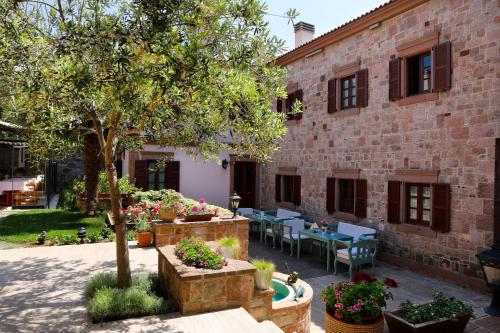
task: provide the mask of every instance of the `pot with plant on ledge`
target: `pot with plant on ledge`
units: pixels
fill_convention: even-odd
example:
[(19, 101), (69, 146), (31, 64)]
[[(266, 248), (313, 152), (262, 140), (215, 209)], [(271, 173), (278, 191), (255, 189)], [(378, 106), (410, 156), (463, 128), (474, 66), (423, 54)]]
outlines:
[(177, 212), (180, 210), (181, 206), (180, 200), (181, 198), (180, 194), (172, 190), (168, 190), (166, 194), (163, 197), (161, 205), (159, 211), (160, 219), (164, 222), (173, 222), (177, 216)]
[(208, 206), (206, 201), (204, 198), (200, 198), (197, 204), (192, 205), (194, 206), (188, 207), (185, 211), (185, 216), (184, 221), (187, 222), (210, 221), (214, 215), (214, 211)]
[(239, 238), (237, 238), (233, 236), (228, 236), (218, 240), (218, 243), (222, 256), (227, 259), (239, 259), (241, 251), (240, 243), (238, 239)]
[(137, 245), (140, 247), (146, 247), (151, 246), (152, 238), (151, 228), (151, 224), (148, 222), (143, 218), (141, 218), (137, 223), (135, 228), (136, 232)]
[(349, 333), (353, 332), (374, 333), (384, 333), (384, 319), (382, 315), (382, 310), (386, 305), (387, 300), (392, 299), (392, 295), (388, 290), (389, 285), (396, 285), (395, 280), (385, 279), (390, 282), (385, 284), (365, 273), (359, 273), (350, 281), (338, 282), (327, 287), (319, 294), (326, 305), (325, 324), (325, 333)]
[(271, 288), (272, 284), (272, 278), (275, 271), (275, 266), (273, 262), (257, 259), (255, 259), (250, 262), (256, 267), (255, 280), (255, 284), (257, 288), (263, 290)]

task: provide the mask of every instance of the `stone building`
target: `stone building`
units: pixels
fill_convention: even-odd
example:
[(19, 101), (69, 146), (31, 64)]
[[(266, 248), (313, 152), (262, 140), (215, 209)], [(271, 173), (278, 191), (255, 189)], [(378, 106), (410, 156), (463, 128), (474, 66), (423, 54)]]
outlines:
[(287, 112), (295, 99), (301, 100), (303, 114), (289, 115), (287, 134), (273, 160), (265, 164), (262, 172), (264, 201), (271, 206), (292, 208), (301, 211), (309, 218), (315, 220), (336, 218), (377, 228), (380, 232), (381, 259), (478, 287), (483, 285), (481, 269), (474, 255), (493, 243), (495, 162), (500, 136), (500, 17), (498, 0), (393, 0), (317, 38), (313, 38), (313, 25), (300, 23), (295, 27), (300, 33), (300, 46), (278, 58), (276, 62), (289, 70), (288, 100), (272, 103), (278, 112)]

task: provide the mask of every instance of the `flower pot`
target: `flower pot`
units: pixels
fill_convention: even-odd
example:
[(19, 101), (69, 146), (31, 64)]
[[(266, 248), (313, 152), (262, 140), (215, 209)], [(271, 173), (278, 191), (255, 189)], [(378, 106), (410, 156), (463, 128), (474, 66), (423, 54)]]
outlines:
[(172, 222), (174, 221), (176, 217), (176, 213), (175, 208), (172, 207), (168, 208), (161, 207), (159, 210), (160, 220), (161, 218), (162, 222)]
[(193, 215), (186, 215), (184, 219), (185, 222), (192, 222), (205, 221), (209, 221), (212, 219), (213, 215), (214, 214), (197, 214)]
[(384, 312), (384, 316), (388, 326), (389, 332), (394, 333), (437, 333), (452, 332), (460, 333), (464, 331), (470, 318), (469, 316), (464, 316), (457, 319), (442, 318), (442, 319), (416, 324), (412, 324), (404, 319), (402, 310), (391, 312)]
[(256, 270), (255, 277), (255, 284), (258, 289), (265, 290), (271, 288), (272, 282), (272, 271), (270, 276), (268, 271), (264, 271)]
[(138, 233), (136, 234), (137, 244), (140, 247), (146, 247), (151, 246), (152, 238), (152, 233), (150, 232), (141, 232), (143, 233)]
[(381, 314), (378, 319), (373, 322), (369, 323), (362, 324), (348, 323), (338, 320), (331, 315), (327, 312), (325, 312), (325, 333), (384, 333), (384, 318)]

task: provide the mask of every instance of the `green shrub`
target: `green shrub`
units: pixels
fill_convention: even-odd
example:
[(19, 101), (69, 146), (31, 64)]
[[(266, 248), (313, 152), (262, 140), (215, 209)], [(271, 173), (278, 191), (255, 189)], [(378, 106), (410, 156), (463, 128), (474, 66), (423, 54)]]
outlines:
[[(157, 191), (153, 190), (149, 191), (138, 191), (132, 194), (133, 202), (138, 204), (142, 203), (150, 205), (156, 204), (158, 202), (162, 201), (164, 197), (172, 195), (171, 194), (172, 190), (163, 189)], [(179, 196), (181, 196), (180, 193)]]
[(204, 241), (193, 237), (193, 238), (181, 240), (177, 245), (175, 251), (177, 256), (185, 265), (195, 267), (215, 270), (220, 269), (228, 263), (220, 256), (209, 248)]
[(100, 234), (103, 239), (114, 239), (114, 235), (112, 230), (110, 229), (112, 228), (105, 227), (101, 229)]
[(436, 320), (442, 318), (447, 318), (456, 319), (460, 317), (467, 316), (474, 317), (472, 308), (470, 305), (466, 305), (462, 302), (457, 300), (453, 297), (448, 298), (439, 292), (433, 295), (433, 302), (419, 305), (414, 304), (408, 300), (402, 303), (401, 306), (404, 318), (410, 323), (415, 324)]
[(91, 278), (87, 283), (84, 294), (88, 302), (87, 306), (88, 312), (93, 321), (98, 322), (165, 313), (174, 310), (174, 304), (159, 296), (166, 294), (161, 293), (161, 286), (157, 274), (138, 274), (132, 276), (132, 287), (127, 289), (121, 289), (117, 288), (117, 278), (115, 273), (99, 273)]
[(233, 255), (235, 259), (239, 258), (241, 253), (241, 248), (239, 239), (233, 236), (228, 236), (218, 240), (218, 243), (220, 247), (226, 247), (231, 248)]
[(53, 239), (53, 243), (57, 245), (68, 245), (75, 244), (79, 243), (79, 240), (76, 234), (65, 234), (61, 236), (57, 236)]
[(136, 240), (136, 231), (134, 230), (128, 230), (127, 233), (127, 237), (128, 241), (132, 241)]
[(62, 191), (59, 196), (58, 202), (57, 204), (57, 208), (61, 209), (70, 210), (76, 210), (78, 209), (76, 204), (77, 198), (77, 194), (74, 188), (74, 184), (78, 181), (74, 181), (73, 183), (66, 186)]
[(88, 243), (96, 243), (101, 242), (105, 239), (101, 236), (101, 233), (99, 232), (90, 232), (92, 233), (88, 233), (86, 238)]

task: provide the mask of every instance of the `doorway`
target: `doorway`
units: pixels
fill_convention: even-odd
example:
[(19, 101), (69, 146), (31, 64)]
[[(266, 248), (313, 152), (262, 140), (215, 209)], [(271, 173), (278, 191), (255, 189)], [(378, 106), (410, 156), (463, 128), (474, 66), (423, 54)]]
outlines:
[(256, 162), (246, 161), (236, 161), (234, 165), (234, 191), (242, 198), (240, 202), (239, 207), (246, 208), (255, 208), (256, 204), (256, 196), (257, 198), (256, 187), (257, 180), (256, 173)]

